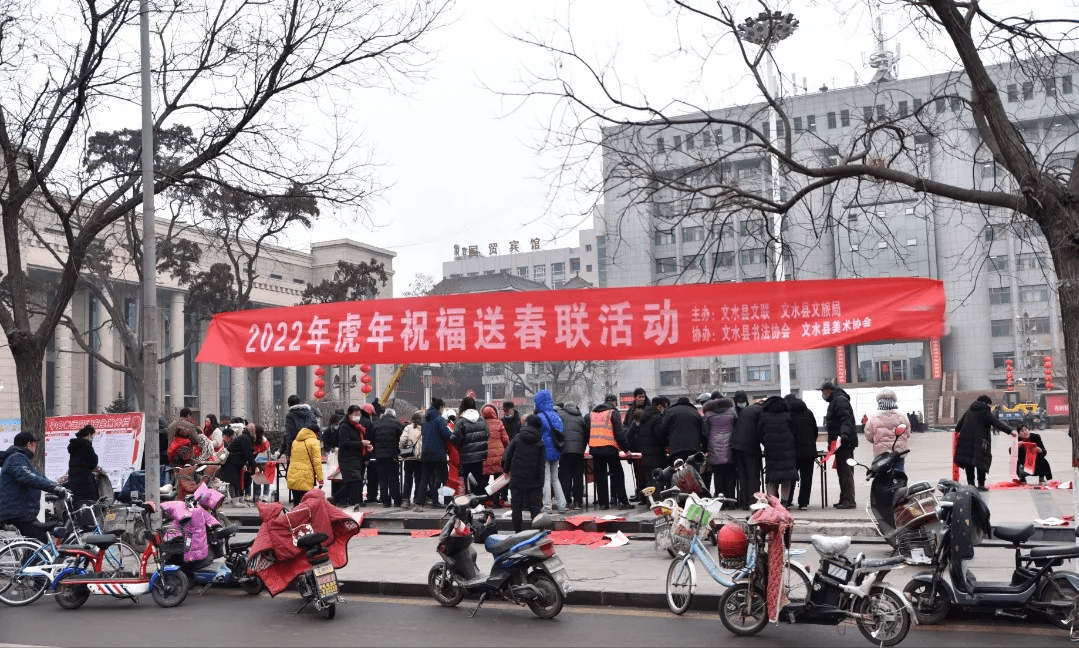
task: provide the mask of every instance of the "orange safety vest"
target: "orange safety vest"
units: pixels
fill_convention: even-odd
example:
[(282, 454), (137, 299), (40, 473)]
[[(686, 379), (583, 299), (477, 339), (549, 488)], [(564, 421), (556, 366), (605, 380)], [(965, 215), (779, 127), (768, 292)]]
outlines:
[(592, 412), (590, 415), (590, 427), (589, 446), (595, 448), (606, 446), (618, 447), (614, 434), (612, 416), (618, 415), (616, 410), (605, 410), (598, 412)]

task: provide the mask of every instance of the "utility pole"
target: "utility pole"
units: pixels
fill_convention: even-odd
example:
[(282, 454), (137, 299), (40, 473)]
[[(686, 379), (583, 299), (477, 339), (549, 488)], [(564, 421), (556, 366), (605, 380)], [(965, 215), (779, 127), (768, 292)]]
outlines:
[(154, 196), (154, 152), (151, 81), (149, 21), (149, 0), (140, 0), (140, 22), (142, 117), (143, 252), (142, 263), (143, 298), (142, 305), (141, 330), (143, 373), (143, 397), (141, 401), (144, 415), (146, 500), (160, 505), (160, 449), (158, 430), (159, 405), (158, 400), (158, 329), (156, 267), (156, 242)]

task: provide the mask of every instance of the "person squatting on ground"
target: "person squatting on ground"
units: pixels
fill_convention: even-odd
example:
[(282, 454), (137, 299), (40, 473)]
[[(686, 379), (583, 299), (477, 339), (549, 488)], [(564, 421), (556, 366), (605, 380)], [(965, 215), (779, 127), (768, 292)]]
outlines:
[(520, 431), (509, 444), (503, 457), (503, 469), (510, 474), (510, 484), (512, 511), (512, 522), (515, 533), (520, 533), (523, 529), (523, 511), (526, 507), (533, 519), (541, 512), (541, 493), (543, 485), (543, 473), (546, 462), (546, 447), (542, 440), (542, 423), (539, 416), (532, 414), (526, 418)]
[[(1026, 484), (1027, 476), (1037, 476), (1039, 485), (1043, 484), (1048, 480), (1053, 480), (1051, 469), (1046, 457), (1046, 450), (1040, 434), (1030, 432), (1028, 424), (1022, 423), (1016, 429), (1019, 443), (1017, 447), (1017, 475), (1021, 483)], [(1034, 462), (1033, 472), (1027, 472), (1025, 467), (1028, 451), (1033, 451), (1037, 456)], [(1026, 444), (1034, 444), (1032, 447)]]

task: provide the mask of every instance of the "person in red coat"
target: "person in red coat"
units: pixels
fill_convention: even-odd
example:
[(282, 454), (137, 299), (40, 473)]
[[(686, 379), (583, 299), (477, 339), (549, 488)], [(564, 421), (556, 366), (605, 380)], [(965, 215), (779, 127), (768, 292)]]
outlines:
[[(481, 408), (481, 415), (488, 425), (488, 437), (487, 456), (483, 464), (483, 472), (485, 476), (497, 478), (503, 473), (501, 462), (505, 449), (509, 444), (510, 440), (504, 425), (494, 407), (488, 404)], [(504, 505), (500, 496), (488, 502), (493, 509)]]

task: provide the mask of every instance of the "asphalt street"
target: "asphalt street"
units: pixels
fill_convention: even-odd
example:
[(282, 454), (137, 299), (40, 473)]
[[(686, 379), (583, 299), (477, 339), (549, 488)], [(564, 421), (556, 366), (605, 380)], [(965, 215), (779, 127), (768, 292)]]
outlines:
[[(485, 604), (476, 617), (469, 619), (469, 600), (454, 608), (442, 608), (428, 598), (350, 596), (333, 621), (324, 619), (312, 609), (293, 614), (299, 603), (295, 595), (249, 597), (237, 591), (213, 590), (201, 597), (194, 593), (179, 608), (159, 609), (148, 597), (137, 604), (95, 596), (79, 610), (65, 611), (48, 599), (24, 608), (0, 608), (0, 645), (57, 646), (165, 646), (188, 645), (239, 646), (526, 646), (660, 646), (745, 646), (756, 648), (775, 646), (866, 646), (870, 645), (853, 625), (830, 627), (779, 624), (768, 626), (756, 637), (740, 638), (727, 633), (714, 612), (690, 612), (680, 618), (661, 610), (577, 606), (567, 607), (555, 620), (539, 620), (528, 609), (500, 603)], [(1068, 643), (1067, 633), (1040, 623), (967, 619), (933, 627), (914, 627), (901, 646), (930, 646), (995, 648), (1062, 646)]]

